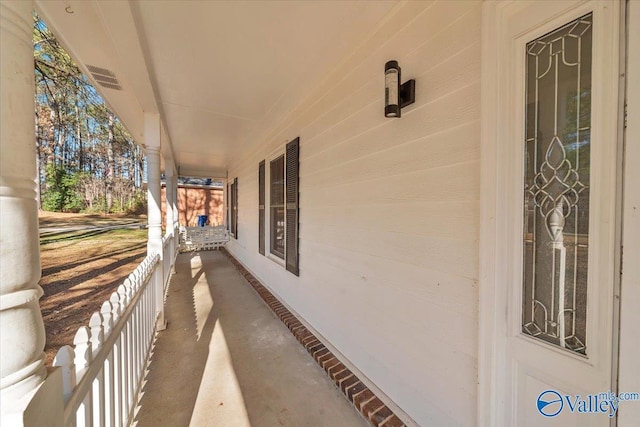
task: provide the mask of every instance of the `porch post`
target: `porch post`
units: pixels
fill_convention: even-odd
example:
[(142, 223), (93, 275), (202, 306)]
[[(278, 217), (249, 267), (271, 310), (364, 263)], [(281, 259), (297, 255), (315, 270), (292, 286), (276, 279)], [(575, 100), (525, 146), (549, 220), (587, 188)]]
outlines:
[(174, 169), (171, 162), (165, 162), (165, 180), (166, 184), (165, 189), (165, 209), (166, 213), (165, 218), (165, 235), (169, 236), (169, 250), (167, 255), (169, 258), (169, 271), (165, 271), (164, 274), (168, 277), (171, 273), (171, 267), (174, 263), (176, 247), (175, 243), (174, 213), (173, 207), (174, 201)]
[(228, 178), (223, 179), (223, 215), (222, 222), (227, 230), (231, 232), (229, 225), (229, 220), (230, 214), (228, 210), (229, 208), (228, 199), (229, 195), (227, 189), (228, 191)]
[(177, 169), (175, 174), (172, 179), (173, 185), (173, 196), (172, 201), (173, 219), (174, 221), (172, 225), (174, 232), (173, 241), (174, 253), (174, 257), (172, 261), (172, 272), (176, 273), (176, 262), (177, 256), (179, 252), (179, 221), (178, 198), (178, 182)]
[(0, 241), (0, 400), (2, 404), (2, 425), (12, 416), (22, 418), (25, 406), (44, 381), (47, 375), (44, 363), (45, 330), (38, 302), (43, 293), (38, 284), (41, 275), (39, 249), (38, 212), (36, 201), (36, 189), (34, 79), (32, 32), (33, 1), (2, 1), (0, 5), (0, 77), (1, 81), (0, 126)]
[(178, 202), (179, 204), (178, 195), (178, 178), (177, 174), (173, 176), (173, 180), (174, 186), (173, 185), (174, 196), (173, 200), (174, 224), (174, 229), (177, 229), (179, 226), (179, 215)]
[(160, 260), (154, 272), (152, 279), (156, 288), (156, 309), (158, 313), (157, 329), (164, 329), (165, 324), (164, 315), (163, 253), (162, 236), (161, 195), (160, 168), (160, 121), (158, 113), (145, 113), (145, 141), (147, 156), (147, 168), (148, 194), (147, 198), (148, 210), (148, 238), (147, 253), (155, 252), (159, 254)]
[(166, 212), (165, 221), (165, 234), (173, 236), (174, 226), (174, 212), (173, 208), (174, 200), (174, 179), (173, 166), (169, 164), (165, 163), (165, 181), (166, 185), (165, 190), (165, 200), (166, 204), (165, 208)]

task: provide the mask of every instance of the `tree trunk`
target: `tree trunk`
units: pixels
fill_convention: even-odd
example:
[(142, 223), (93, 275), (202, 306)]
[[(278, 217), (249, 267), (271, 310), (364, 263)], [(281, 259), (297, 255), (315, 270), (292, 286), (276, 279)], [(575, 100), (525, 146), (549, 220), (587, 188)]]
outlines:
[(142, 187), (143, 180), (144, 176), (144, 158), (141, 151), (140, 147), (136, 144), (136, 153), (137, 169), (138, 177), (137, 175), (138, 181), (138, 187)]
[(93, 176), (94, 169), (93, 164), (93, 160), (94, 156), (91, 152), (91, 147), (93, 143), (92, 139), (93, 139), (89, 122), (89, 116), (87, 115), (86, 114), (85, 121), (87, 132), (86, 131), (87, 137), (87, 142), (89, 146), (89, 151), (88, 170), (89, 174)]
[(75, 107), (76, 125), (76, 135), (78, 146), (78, 170), (82, 172), (84, 168), (84, 160), (83, 145), (81, 129), (80, 110), (78, 104), (78, 100), (76, 99)]
[(106, 178), (106, 192), (107, 210), (111, 210), (113, 203), (113, 184), (115, 172), (114, 142), (114, 115), (109, 111), (108, 120), (108, 141), (107, 150), (108, 164)]
[(61, 109), (59, 103), (55, 103), (54, 107), (56, 112), (57, 122), (56, 150), (59, 157), (59, 164), (62, 166), (66, 166), (66, 148), (65, 141), (64, 128), (62, 114)]

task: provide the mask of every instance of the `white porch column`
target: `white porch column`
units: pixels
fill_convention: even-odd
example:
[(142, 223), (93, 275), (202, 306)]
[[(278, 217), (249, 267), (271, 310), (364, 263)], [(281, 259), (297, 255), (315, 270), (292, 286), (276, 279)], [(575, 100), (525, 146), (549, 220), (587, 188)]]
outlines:
[(179, 222), (178, 199), (178, 178), (177, 173), (172, 177), (172, 181), (173, 185), (172, 188), (173, 192), (172, 205), (171, 207), (173, 212), (173, 222), (172, 226), (174, 231), (173, 242), (173, 247), (174, 249), (172, 263), (172, 272), (174, 272), (175, 274), (176, 260), (179, 250)]
[(0, 396), (3, 424), (9, 412), (20, 414), (24, 409), (24, 405), (48, 376), (44, 364), (45, 331), (38, 301), (43, 293), (38, 284), (41, 275), (39, 249), (38, 217), (36, 199), (34, 76), (32, 34), (32, 22), (33, 1), (1, 1), (0, 6), (0, 77), (1, 81), (0, 128), (0, 338)]
[(147, 160), (148, 200), (148, 251), (154, 250), (160, 254), (162, 251), (162, 242), (161, 192), (160, 171), (160, 123), (158, 114), (146, 113), (145, 118), (145, 140)]
[(148, 253), (153, 252), (159, 253), (160, 261), (153, 275), (154, 286), (156, 286), (156, 305), (158, 312), (158, 328), (163, 330), (165, 325), (164, 314), (164, 288), (162, 230), (161, 201), (160, 162), (160, 123), (159, 114), (151, 113), (145, 113), (145, 141), (147, 156), (147, 170), (148, 192), (147, 200), (148, 208), (148, 240), (147, 249)]
[(173, 235), (174, 229), (174, 192), (175, 188), (173, 166), (165, 163), (165, 181), (166, 185), (165, 190), (165, 200), (166, 204), (165, 208), (166, 212), (165, 221), (165, 234)]
[(171, 274), (177, 248), (175, 241), (176, 234), (175, 230), (174, 213), (174, 199), (175, 195), (174, 170), (172, 162), (165, 162), (165, 180), (166, 184), (165, 191), (165, 209), (166, 213), (165, 218), (165, 235), (169, 237), (168, 247), (169, 249), (167, 255), (170, 263), (164, 265), (169, 267), (168, 271), (163, 272), (167, 277)]
[(231, 231), (229, 227), (230, 221), (229, 223), (230, 216), (228, 200), (229, 195), (228, 192), (228, 172), (227, 177), (223, 181), (223, 216), (222, 221), (224, 225), (227, 230)]
[(173, 183), (174, 183), (173, 187), (174, 195), (173, 199), (174, 225), (174, 229), (178, 228), (179, 226), (179, 214), (178, 205), (179, 201), (178, 196), (178, 177), (176, 173), (173, 178)]

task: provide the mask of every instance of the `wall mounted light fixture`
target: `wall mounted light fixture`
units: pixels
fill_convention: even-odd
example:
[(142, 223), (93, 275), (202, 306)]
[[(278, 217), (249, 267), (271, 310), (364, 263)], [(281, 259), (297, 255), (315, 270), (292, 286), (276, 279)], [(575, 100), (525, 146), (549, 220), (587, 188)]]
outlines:
[(403, 84), (400, 84), (401, 80), (401, 70), (397, 61), (393, 60), (385, 63), (385, 117), (400, 118), (402, 108), (415, 102), (415, 79), (409, 80)]

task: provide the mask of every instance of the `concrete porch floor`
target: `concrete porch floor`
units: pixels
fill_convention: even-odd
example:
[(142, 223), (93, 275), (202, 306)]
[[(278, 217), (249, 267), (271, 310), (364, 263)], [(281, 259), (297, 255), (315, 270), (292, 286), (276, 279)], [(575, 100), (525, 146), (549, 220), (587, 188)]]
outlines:
[(220, 427), (265, 426), (364, 426), (368, 425), (337, 389), (324, 372), (264, 303), (227, 258), (219, 251), (179, 254), (169, 290), (165, 310), (168, 328), (158, 334), (135, 421), (136, 426), (213, 426)]

